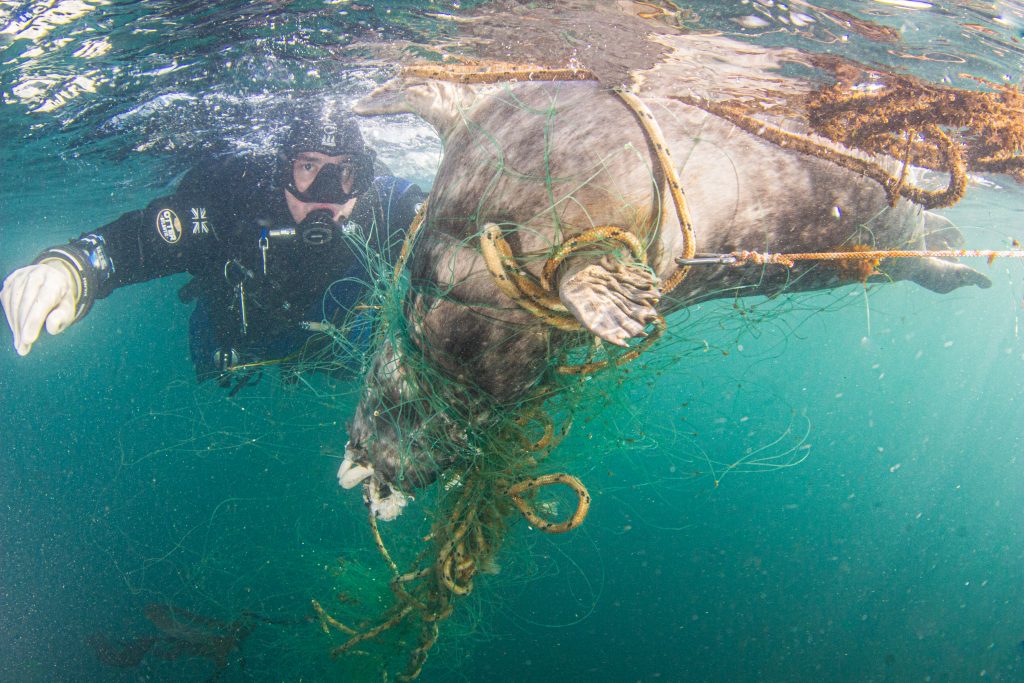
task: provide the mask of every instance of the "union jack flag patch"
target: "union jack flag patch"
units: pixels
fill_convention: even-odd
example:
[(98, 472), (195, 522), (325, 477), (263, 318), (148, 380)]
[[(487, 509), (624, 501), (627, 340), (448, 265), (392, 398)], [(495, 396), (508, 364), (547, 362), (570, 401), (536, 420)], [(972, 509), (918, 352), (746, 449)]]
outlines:
[(192, 235), (203, 234), (208, 234), (209, 232), (205, 207), (190, 208), (192, 224)]

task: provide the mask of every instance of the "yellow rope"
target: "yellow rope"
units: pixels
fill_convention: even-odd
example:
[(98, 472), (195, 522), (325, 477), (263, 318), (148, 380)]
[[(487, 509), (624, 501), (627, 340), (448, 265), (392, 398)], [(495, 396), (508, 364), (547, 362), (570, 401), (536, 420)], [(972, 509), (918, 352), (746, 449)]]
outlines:
[[(537, 283), (531, 283), (530, 275), (518, 268), (511, 250), (497, 224), (489, 223), (483, 227), (480, 239), (480, 249), (486, 265), (499, 290), (527, 311), (551, 325), (564, 331), (578, 331), (583, 329), (581, 324), (569, 313), (554, 294), (544, 290)], [(540, 291), (540, 296), (530, 296), (538, 290)]]
[(571, 68), (554, 69), (536, 65), (496, 62), (487, 64), (417, 64), (403, 67), (402, 73), (409, 76), (467, 84), (492, 84), (502, 82), (533, 81), (582, 81), (597, 80), (595, 75), (587, 69)]
[(595, 242), (605, 240), (618, 241), (626, 245), (641, 264), (646, 264), (646, 256), (642, 246), (636, 237), (623, 229), (612, 226), (601, 226), (593, 228), (564, 242), (544, 267), (544, 274), (539, 282), (516, 264), (514, 256), (498, 225), (493, 223), (487, 223), (482, 231), (480, 241), (481, 253), (488, 269), (499, 289), (507, 296), (529, 312), (553, 326), (564, 331), (580, 331), (585, 328), (566, 309), (554, 291), (553, 275), (558, 266), (573, 252)]
[[(635, 94), (621, 88), (614, 91), (636, 114), (654, 149), (669, 188), (684, 241), (682, 259), (692, 259), (696, 251), (696, 239), (680, 182), (671, 159), (669, 149), (662, 132), (652, 112)], [(661, 291), (662, 295), (669, 293), (685, 278), (689, 271), (689, 266), (682, 266), (662, 284)]]
[(588, 375), (612, 365), (618, 367), (636, 358), (658, 340), (666, 330), (667, 324), (664, 318), (659, 315), (653, 323), (655, 329), (650, 333), (638, 344), (621, 355), (609, 361), (603, 361), (589, 362), (577, 365), (565, 365), (559, 366), (555, 369), (559, 374), (570, 375)]
[(329, 626), (337, 629), (349, 635), (356, 635), (358, 632), (342, 623), (327, 613), (322, 607), (317, 600), (312, 599), (311, 602), (315, 612), (317, 613), (323, 632), (326, 634), (330, 632)]
[[(646, 264), (646, 255), (638, 239), (631, 233), (613, 226), (599, 226), (566, 241), (545, 265), (543, 278), (538, 284), (531, 276), (516, 265), (511, 249), (503, 238), (500, 227), (489, 222), (482, 231), (480, 244), (485, 263), (499, 289), (517, 304), (548, 324), (561, 330), (571, 332), (584, 331), (584, 327), (576, 318), (566, 312), (564, 306), (551, 291), (555, 287), (552, 281), (554, 272), (569, 254), (597, 241), (610, 240), (620, 241), (628, 247), (635, 258), (642, 264)], [(580, 365), (557, 367), (557, 373), (579, 375), (590, 374), (613, 364), (619, 366), (637, 357), (657, 340), (666, 329), (664, 318), (659, 315), (654, 324), (654, 330), (638, 345), (611, 361), (588, 362)], [(530, 296), (535, 289), (541, 291), (544, 296)]]
[[(584, 520), (589, 510), (591, 498), (586, 488), (579, 479), (571, 475), (563, 473), (554, 473), (526, 479), (508, 488), (507, 494), (529, 523), (539, 530), (549, 533), (565, 533), (579, 526)], [(571, 517), (562, 522), (551, 522), (538, 515), (533, 506), (526, 502), (521, 496), (524, 492), (555, 484), (562, 484), (568, 486), (576, 493), (578, 500), (577, 507)]]
[(375, 545), (392, 571), (394, 577), (398, 579), (400, 573), (396, 564), (391, 557), (386, 547), (380, 534), (377, 522), (375, 515), (371, 512), (369, 515), (369, 521)]
[(589, 244), (606, 240), (617, 241), (628, 247), (634, 260), (642, 264), (646, 264), (646, 254), (643, 246), (635, 235), (621, 228), (613, 226), (599, 226), (590, 229), (563, 242), (555, 253), (546, 262), (543, 269), (540, 284), (545, 292), (551, 292), (555, 291), (554, 277), (558, 268), (568, 256)]
[(997, 258), (1024, 258), (1024, 250), (960, 250), (887, 250), (797, 253), (782, 254), (769, 252), (743, 251), (733, 252), (729, 255), (736, 259), (736, 265), (753, 264), (759, 265), (775, 264), (793, 267), (796, 261), (871, 261), (892, 258), (949, 258), (980, 257), (987, 258), (990, 263)]
[(335, 657), (346, 652), (359, 643), (372, 638), (402, 622), (415, 608), (411, 605), (406, 605), (396, 614), (388, 620), (369, 630), (355, 634), (348, 641), (332, 650), (331, 655)]
[(527, 452), (537, 452), (545, 450), (551, 445), (554, 437), (554, 421), (548, 413), (538, 407), (524, 412), (524, 414), (515, 421), (519, 427), (524, 427), (533, 422), (540, 424), (544, 430), (540, 438), (535, 441), (529, 439), (525, 432), (519, 435), (520, 444)]
[(401, 274), (411, 253), (412, 246), (424, 221), (427, 208), (428, 200), (424, 200), (421, 204), (406, 233), (399, 256), (394, 269), (394, 280), (397, 281)]
[(421, 628), (421, 632), (418, 646), (414, 649), (410, 655), (409, 661), (406, 672), (398, 676), (398, 680), (403, 681), (411, 681), (416, 679), (420, 674), (427, 658), (429, 651), (437, 641), (439, 633), (437, 621), (425, 621)]

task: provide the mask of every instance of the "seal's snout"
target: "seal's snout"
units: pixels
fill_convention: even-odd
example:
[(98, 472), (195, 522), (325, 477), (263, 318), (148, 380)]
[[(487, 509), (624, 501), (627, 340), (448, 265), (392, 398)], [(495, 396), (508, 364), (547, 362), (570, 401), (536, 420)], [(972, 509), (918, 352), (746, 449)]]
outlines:
[(345, 456), (337, 474), (340, 485), (347, 490), (362, 484), (364, 501), (375, 517), (385, 521), (393, 520), (400, 514), (412, 498), (399, 490), (395, 482), (386, 474), (387, 467), (381, 473), (377, 473), (370, 459), (373, 456), (381, 457), (377, 453), (371, 454), (357, 442), (350, 440), (346, 445)]
[(337, 474), (339, 483), (343, 488), (350, 489), (362, 484), (365, 501), (375, 516), (383, 520), (391, 520), (398, 516), (412, 498), (406, 491), (427, 485), (436, 479), (436, 465), (417, 436), (422, 430), (427, 408), (415, 399), (405, 375), (400, 356), (390, 343), (385, 343), (378, 352), (354, 416), (348, 427), (349, 440), (345, 448), (345, 455)]
[(370, 509), (372, 514), (383, 521), (391, 521), (400, 515), (412, 497), (401, 492), (390, 485), (371, 476), (364, 487), (364, 501)]
[(373, 474), (373, 467), (367, 463), (365, 450), (360, 447), (354, 446), (350, 440), (345, 446), (345, 456), (337, 474), (340, 485), (346, 489), (351, 489), (361, 483)]

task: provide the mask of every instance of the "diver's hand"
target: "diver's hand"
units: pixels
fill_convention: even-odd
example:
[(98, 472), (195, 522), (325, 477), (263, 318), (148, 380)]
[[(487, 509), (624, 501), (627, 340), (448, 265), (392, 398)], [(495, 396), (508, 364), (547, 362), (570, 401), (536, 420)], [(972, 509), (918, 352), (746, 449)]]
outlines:
[(80, 286), (71, 269), (57, 260), (52, 260), (17, 269), (7, 277), (0, 295), (0, 299), (14, 337), (14, 346), (19, 355), (26, 356), (39, 337), (44, 321), (49, 334), (55, 335), (63, 331), (74, 321)]

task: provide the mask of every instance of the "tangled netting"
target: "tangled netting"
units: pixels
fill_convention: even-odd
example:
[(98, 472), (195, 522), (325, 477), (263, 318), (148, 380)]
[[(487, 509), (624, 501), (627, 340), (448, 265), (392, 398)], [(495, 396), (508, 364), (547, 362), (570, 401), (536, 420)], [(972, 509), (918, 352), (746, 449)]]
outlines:
[[(343, 602), (318, 596), (312, 603), (323, 632), (343, 639), (333, 647), (333, 655), (367, 654), (363, 648), (391, 636), (400, 644), (412, 633), (399, 680), (416, 679), (439, 635), (439, 625), (452, 615), (457, 599), (470, 593), (479, 574), (493, 565), (514, 521), (521, 515), (533, 528), (550, 533), (568, 532), (584, 522), (591, 500), (584, 483), (570, 474), (553, 471), (552, 452), (569, 430), (576, 408), (587, 395), (586, 378), (596, 372), (615, 369), (638, 356), (665, 328), (659, 319), (643, 346), (611, 352), (580, 330), (559, 306), (549, 280), (566, 252), (579, 244), (554, 249), (540, 279), (531, 277), (503, 236), (515, 229), (488, 224), (475, 236), (497, 287), (544, 324), (559, 329), (541, 382), (514, 402), (499, 403), (474, 387), (472, 378), (453, 378), (437, 368), (406, 297), (411, 287), (402, 265), (414, 245), (419, 223), (411, 228), (396, 269), (375, 263), (377, 275), (360, 315), (373, 315), (369, 359), (385, 348), (393, 349), (413, 390), (399, 409), (414, 420), (396, 418), (394, 428), (400, 435), (404, 424), (415, 424), (417, 433), (405, 435), (429, 452), (442, 472), (436, 484), (419, 493), (417, 505), (432, 510), (430, 526), (419, 545), (392, 544), (371, 515), (370, 526), (374, 543), (390, 574), (391, 604), (375, 620), (359, 616)], [(963, 197), (970, 172), (1002, 172), (1024, 178), (1024, 100), (1016, 88), (999, 86), (988, 92), (944, 88), (893, 76), (880, 89), (867, 91), (838, 85), (818, 90), (798, 105), (807, 133), (795, 133), (767, 121), (753, 102), (713, 102), (688, 96), (677, 98), (726, 119), (771, 142), (839, 164), (872, 178), (884, 188), (893, 204), (901, 196), (927, 207), (949, 206)], [(409, 69), (416, 76), (472, 83), (592, 79), (584, 70), (502, 66), (429, 65)], [(966, 255), (970, 252), (879, 252), (852, 244), (845, 253), (780, 255), (736, 254), (737, 261), (789, 265), (803, 257), (829, 261), (851, 280), (864, 280), (881, 258)], [(694, 244), (683, 194), (651, 113), (641, 104), (631, 104), (649, 136), (685, 236), (684, 262), (700, 247)], [(577, 242), (591, 248), (601, 244), (625, 262), (643, 263), (643, 249), (627, 231), (601, 225)], [(950, 181), (944, 190), (925, 190), (912, 184), (911, 166), (949, 173)], [(562, 487), (575, 500), (570, 512), (556, 515), (544, 499), (549, 487)], [(881, 153), (902, 161), (902, 172), (893, 176), (874, 158)], [(345, 330), (323, 328), (339, 346), (344, 344)], [(686, 276), (685, 263), (678, 270), (669, 288)], [(1020, 251), (970, 254), (1020, 256)]]
[[(402, 406), (415, 411), (425, 424), (416, 437), (439, 463), (452, 463), (434, 488), (422, 494), (419, 503), (433, 507), (433, 521), (418, 553), (410, 560), (402, 559), (410, 550), (405, 543), (391, 549), (374, 516), (369, 517), (373, 541), (391, 575), (389, 585), (395, 602), (378, 621), (356, 628), (336, 616), (339, 604), (323, 606), (314, 598), (312, 604), (324, 633), (342, 633), (348, 638), (332, 650), (332, 655), (366, 653), (358, 647), (393, 630), (403, 632), (411, 627), (417, 635), (400, 680), (416, 679), (438, 635), (439, 624), (452, 614), (455, 598), (471, 593), (476, 575), (492, 566), (517, 512), (536, 528), (549, 533), (569, 532), (585, 520), (591, 497), (579, 478), (563, 473), (537, 473), (570, 428), (575, 403), (582, 396), (580, 379), (564, 374), (511, 405), (489, 401), (443, 374), (412, 341), (404, 301), (410, 283), (401, 274), (401, 260), (397, 272), (382, 271), (363, 310), (374, 311), (376, 329), (370, 355), (384, 347), (399, 349), (404, 368), (419, 391)], [(546, 513), (553, 507), (537, 503), (539, 490), (560, 484), (577, 497), (574, 511), (563, 519), (550, 519)], [(574, 344), (567, 346), (561, 361), (568, 364)]]

